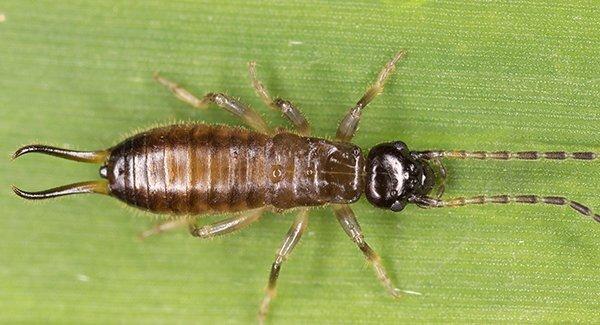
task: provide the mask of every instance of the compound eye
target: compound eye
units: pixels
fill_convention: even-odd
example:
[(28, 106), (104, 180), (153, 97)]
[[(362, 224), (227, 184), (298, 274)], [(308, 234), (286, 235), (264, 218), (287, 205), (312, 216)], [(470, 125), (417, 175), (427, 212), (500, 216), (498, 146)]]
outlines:
[(395, 149), (401, 152), (407, 151), (408, 149), (407, 145), (403, 142), (399, 141), (395, 142), (394, 141), (393, 145)]
[(390, 210), (397, 212), (401, 211), (405, 208), (406, 204), (406, 202), (404, 201), (396, 201), (391, 205)]
[(102, 179), (103, 177), (105, 180), (108, 176), (108, 169), (106, 165), (102, 166), (99, 170), (99, 173)]

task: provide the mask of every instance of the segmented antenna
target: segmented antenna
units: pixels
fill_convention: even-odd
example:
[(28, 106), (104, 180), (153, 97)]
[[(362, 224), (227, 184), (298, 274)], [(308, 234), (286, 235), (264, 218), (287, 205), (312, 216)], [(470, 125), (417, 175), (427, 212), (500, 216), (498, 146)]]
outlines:
[(515, 152), (503, 151), (487, 152), (489, 151), (472, 151), (456, 150), (452, 151), (438, 150), (432, 151), (417, 151), (413, 152), (417, 157), (425, 159), (444, 158), (469, 159), (478, 159), (483, 160), (487, 159), (504, 160), (516, 159), (525, 160), (536, 160), (540, 159), (559, 160), (573, 159), (576, 160), (593, 160), (598, 159), (598, 154), (593, 152), (574, 152), (554, 151), (550, 152), (528, 151)]
[(553, 205), (567, 205), (577, 212), (585, 216), (593, 218), (595, 221), (600, 222), (600, 214), (595, 213), (589, 208), (582, 204), (564, 197), (556, 196), (519, 195), (505, 195), (485, 196), (481, 195), (468, 198), (460, 197), (449, 199), (439, 199), (428, 197), (415, 197), (410, 200), (421, 207), (428, 208), (455, 207), (468, 205), (494, 203), (499, 204), (515, 203), (528, 204), (537, 204), (541, 203)]

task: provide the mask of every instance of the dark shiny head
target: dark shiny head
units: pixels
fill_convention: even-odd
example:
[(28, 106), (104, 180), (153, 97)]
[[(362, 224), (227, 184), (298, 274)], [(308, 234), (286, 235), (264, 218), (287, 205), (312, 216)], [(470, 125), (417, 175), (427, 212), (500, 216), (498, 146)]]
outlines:
[(425, 195), (431, 191), (435, 183), (435, 176), (433, 171), (427, 161), (414, 157), (403, 142), (396, 142), (380, 144), (372, 148), (367, 156), (366, 173), (366, 186), (365, 193), (367, 198), (370, 203), (377, 207), (388, 209), (395, 211), (401, 211), (406, 205), (412, 197)]

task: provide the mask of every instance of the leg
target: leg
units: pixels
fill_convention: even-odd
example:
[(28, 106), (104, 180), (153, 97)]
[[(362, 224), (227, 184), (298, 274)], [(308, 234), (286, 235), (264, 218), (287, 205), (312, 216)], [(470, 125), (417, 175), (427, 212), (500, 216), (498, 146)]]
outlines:
[(259, 219), (264, 209), (259, 209), (242, 215), (230, 218), (217, 222), (200, 227), (191, 224), (189, 230), (192, 236), (204, 239), (227, 234), (246, 227)]
[(185, 218), (175, 218), (159, 224), (150, 229), (143, 232), (138, 237), (143, 240), (153, 235), (156, 235), (168, 231), (173, 230), (178, 228), (189, 224), (195, 221), (195, 218), (191, 219)]
[(357, 130), (362, 110), (365, 107), (378, 95), (383, 91), (385, 83), (391, 73), (395, 68), (395, 63), (405, 56), (405, 52), (400, 50), (391, 61), (389, 61), (379, 74), (377, 79), (374, 84), (370, 86), (366, 92), (353, 108), (351, 108), (341, 121), (337, 131), (336, 138), (339, 141), (349, 142), (352, 138)]
[(276, 293), (276, 284), (282, 264), (287, 258), (300, 239), (305, 230), (308, 223), (308, 209), (303, 209), (296, 218), (288, 232), (281, 246), (276, 255), (274, 263), (272, 265), (268, 285), (266, 289), (266, 293), (262, 301), (259, 311), (259, 322), (263, 323), (266, 317), (269, 307), (270, 302), (274, 297)]
[(395, 287), (391, 281), (381, 262), (380, 258), (365, 241), (359, 224), (351, 208), (347, 205), (333, 205), (334, 212), (343, 229), (364, 254), (366, 258), (372, 265), (379, 280), (389, 293), (394, 297), (400, 297), (400, 290)]
[(291, 102), (280, 98), (272, 99), (263, 84), (258, 80), (256, 70), (256, 62), (252, 61), (249, 64), (249, 74), (254, 88), (257, 94), (263, 101), (266, 105), (276, 110), (280, 110), (283, 114), (295, 127), (300, 134), (305, 136), (310, 134), (310, 127), (307, 121), (299, 109), (294, 106)]
[(542, 197), (535, 195), (497, 195), (495, 196), (477, 196), (469, 198), (461, 197), (444, 200), (435, 199), (430, 197), (416, 197), (411, 199), (411, 202), (416, 204), (424, 208), (430, 208), (453, 207), (476, 204), (496, 203), (501, 204), (513, 203), (532, 204), (536, 204), (541, 203), (555, 205), (567, 205), (577, 212), (585, 216), (591, 217), (596, 221), (600, 222), (600, 214), (595, 213), (588, 207), (576, 202), (563, 197), (553, 196), (546, 196)]
[(207, 107), (208, 104), (213, 103), (245, 121), (249, 126), (258, 131), (264, 133), (271, 133), (265, 121), (256, 112), (246, 105), (227, 95), (220, 93), (208, 93), (201, 99), (199, 99), (188, 91), (177, 84), (157, 74), (154, 75), (155, 80), (166, 87), (179, 99), (189, 104), (194, 107), (202, 109)]

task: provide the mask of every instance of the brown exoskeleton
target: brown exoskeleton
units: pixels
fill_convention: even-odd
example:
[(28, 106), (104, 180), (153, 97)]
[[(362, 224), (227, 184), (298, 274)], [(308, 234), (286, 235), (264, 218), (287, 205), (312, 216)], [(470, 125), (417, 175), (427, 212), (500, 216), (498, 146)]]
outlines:
[(563, 197), (527, 195), (478, 196), (471, 198), (442, 199), (446, 171), (440, 158), (511, 159), (571, 159), (594, 160), (598, 155), (590, 152), (520, 152), (412, 151), (401, 141), (380, 144), (372, 148), (365, 157), (359, 147), (351, 143), (363, 109), (381, 92), (388, 77), (405, 52), (398, 52), (380, 73), (375, 82), (342, 119), (334, 141), (311, 137), (309, 124), (300, 111), (289, 101), (271, 98), (263, 85), (256, 77), (255, 64), (251, 61), (249, 68), (253, 85), (260, 98), (270, 107), (280, 111), (295, 127), (295, 133), (270, 129), (262, 118), (248, 106), (222, 93), (209, 93), (200, 99), (178, 85), (158, 75), (154, 78), (182, 100), (199, 109), (215, 104), (244, 120), (253, 130), (234, 127), (199, 124), (175, 125), (153, 129), (133, 136), (107, 150), (88, 152), (74, 151), (41, 145), (24, 146), (15, 152), (14, 158), (34, 151), (78, 161), (102, 164), (100, 175), (104, 180), (77, 183), (39, 192), (28, 192), (12, 187), (16, 194), (27, 199), (42, 199), (78, 193), (99, 193), (113, 196), (129, 204), (151, 212), (184, 215), (244, 212), (233, 217), (209, 225), (197, 226), (188, 219), (173, 219), (143, 233), (144, 237), (189, 223), (190, 234), (204, 238), (227, 234), (257, 221), (265, 210), (273, 208), (277, 210), (296, 208), (300, 210), (275, 257), (265, 295), (259, 309), (259, 319), (263, 322), (275, 292), (281, 266), (305, 232), (308, 220), (307, 207), (328, 205), (332, 208), (343, 229), (372, 265), (379, 280), (392, 296), (397, 297), (402, 293), (393, 285), (378, 256), (366, 242), (358, 222), (349, 204), (356, 202), (363, 193), (373, 206), (399, 212), (410, 202), (425, 208), (490, 203), (543, 203), (569, 206), (581, 214), (600, 222), (600, 216), (581, 204)]

